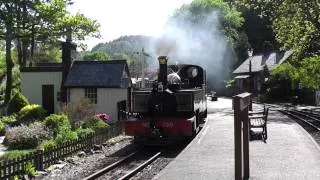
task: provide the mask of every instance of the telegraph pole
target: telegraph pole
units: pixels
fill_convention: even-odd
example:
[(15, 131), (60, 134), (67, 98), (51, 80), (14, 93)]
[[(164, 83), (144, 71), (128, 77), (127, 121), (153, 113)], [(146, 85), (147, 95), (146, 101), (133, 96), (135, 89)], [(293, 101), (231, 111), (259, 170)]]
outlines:
[(145, 75), (145, 59), (146, 61), (145, 57), (152, 57), (149, 54), (144, 51), (144, 47), (143, 46), (141, 52), (135, 52), (135, 54), (138, 54), (142, 56), (140, 56), (141, 62), (141, 88), (145, 88), (145, 77), (144, 79)]

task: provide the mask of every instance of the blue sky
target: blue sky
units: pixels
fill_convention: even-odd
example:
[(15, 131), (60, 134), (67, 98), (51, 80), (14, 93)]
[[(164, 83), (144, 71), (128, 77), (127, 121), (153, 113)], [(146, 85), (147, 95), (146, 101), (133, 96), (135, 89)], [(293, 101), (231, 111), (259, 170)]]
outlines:
[(105, 42), (113, 40), (124, 35), (145, 35), (158, 37), (161, 36), (163, 28), (169, 16), (178, 8), (183, 4), (191, 2), (193, 0), (74, 0), (74, 4), (68, 9), (72, 13), (79, 12), (90, 18), (97, 20), (101, 26), (101, 39), (87, 39), (84, 43), (88, 45), (88, 50), (100, 42)]

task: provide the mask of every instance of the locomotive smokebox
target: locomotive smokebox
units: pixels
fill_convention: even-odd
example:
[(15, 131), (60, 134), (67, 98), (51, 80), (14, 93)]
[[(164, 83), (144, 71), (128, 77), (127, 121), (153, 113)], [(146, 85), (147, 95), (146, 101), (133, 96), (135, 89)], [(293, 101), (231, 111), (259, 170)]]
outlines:
[(159, 68), (158, 81), (159, 85), (161, 82), (163, 86), (163, 89), (166, 89), (167, 85), (167, 65), (168, 57), (166, 56), (159, 56), (158, 58), (159, 64)]

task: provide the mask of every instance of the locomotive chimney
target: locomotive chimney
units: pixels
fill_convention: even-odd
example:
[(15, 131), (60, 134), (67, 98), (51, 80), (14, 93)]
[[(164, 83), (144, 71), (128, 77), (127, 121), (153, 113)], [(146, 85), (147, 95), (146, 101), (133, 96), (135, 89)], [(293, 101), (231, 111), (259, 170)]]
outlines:
[(158, 57), (159, 65), (159, 69), (158, 80), (159, 84), (161, 82), (163, 86), (163, 89), (166, 89), (167, 85), (167, 65), (168, 57), (166, 56), (160, 56)]

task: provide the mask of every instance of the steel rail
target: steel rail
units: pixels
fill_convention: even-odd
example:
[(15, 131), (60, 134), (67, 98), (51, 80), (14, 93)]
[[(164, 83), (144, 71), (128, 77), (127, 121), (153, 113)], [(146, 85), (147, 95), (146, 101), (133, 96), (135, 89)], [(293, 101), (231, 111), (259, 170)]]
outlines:
[(155, 160), (161, 155), (163, 151), (161, 151), (157, 153), (145, 162), (125, 175), (118, 179), (119, 180), (126, 180), (131, 178), (132, 177), (144, 168)]
[(320, 128), (317, 126), (316, 126), (308, 121), (303, 119), (300, 117), (291, 113), (286, 110), (279, 110), (279, 112), (283, 112), (281, 113), (288, 115), (297, 119), (309, 125), (315, 129), (319, 131), (320, 131)]
[(137, 152), (134, 152), (117, 161), (106, 167), (94, 173), (89, 176), (85, 177), (84, 180), (91, 180), (96, 179), (104, 174), (117, 167), (117, 166), (125, 161), (126, 161), (138, 153), (140, 151), (135, 151)]
[(298, 114), (298, 115), (306, 117), (311, 119), (312, 120), (320, 122), (320, 119), (314, 117), (309, 115), (297, 110), (290, 110), (290, 112)]

